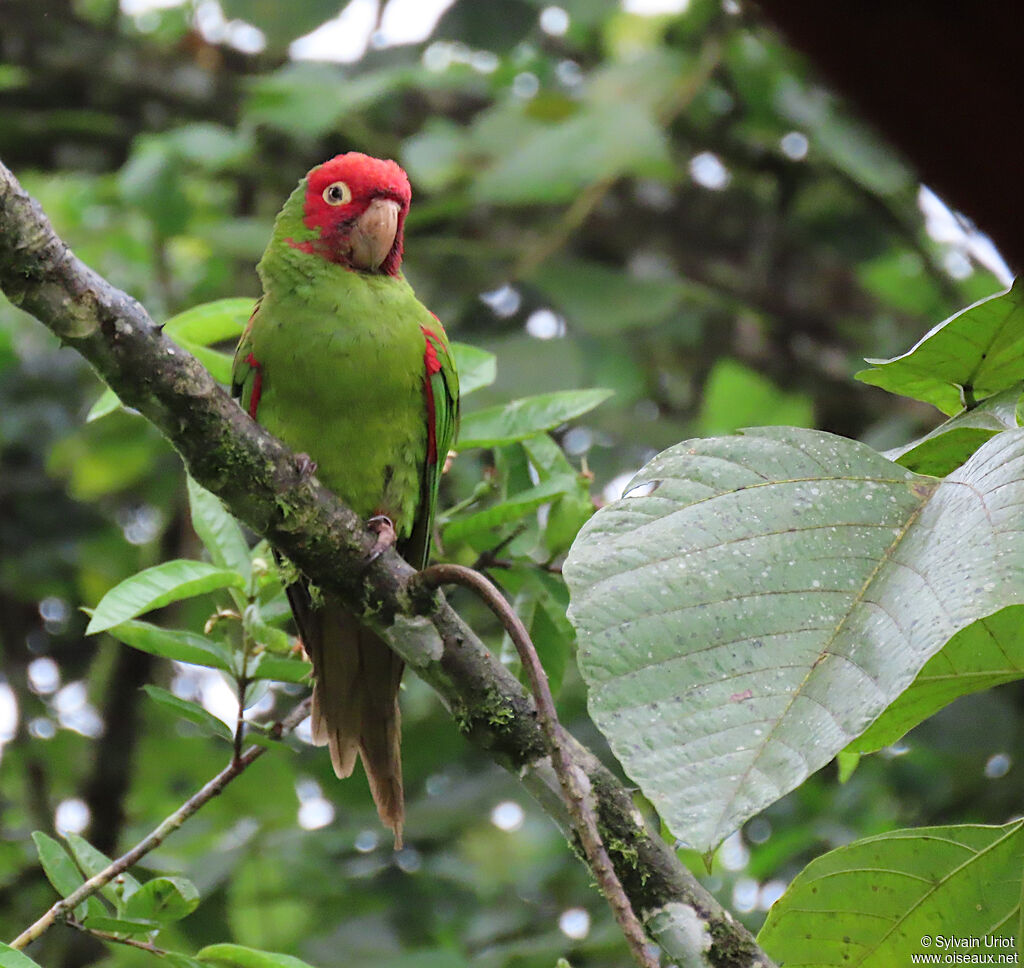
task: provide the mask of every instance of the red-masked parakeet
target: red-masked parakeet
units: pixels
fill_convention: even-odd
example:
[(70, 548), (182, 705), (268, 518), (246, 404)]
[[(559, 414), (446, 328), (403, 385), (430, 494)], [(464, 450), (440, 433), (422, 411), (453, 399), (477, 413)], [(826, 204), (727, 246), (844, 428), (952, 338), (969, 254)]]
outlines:
[[(351, 151), (312, 169), (301, 181), (276, 219), (273, 236), (257, 268), (264, 291), (235, 353), (232, 389), (254, 420), (315, 463), (319, 479), (360, 515), (394, 531), (399, 551), (417, 568), (427, 561), (442, 469), (455, 435), (458, 416), (458, 380), (446, 333), (437, 319), (418, 300), (401, 272), (404, 224), (411, 198), (408, 177), (396, 163)], [(404, 663), (379, 637), (360, 625), (331, 594), (311, 598), (307, 584), (302, 580), (288, 587), (292, 610), (314, 670), (312, 729), (315, 743), (328, 746), (336, 775), (349, 776), (360, 754), (382, 822), (393, 830), (399, 847), (404, 816), (398, 693)]]

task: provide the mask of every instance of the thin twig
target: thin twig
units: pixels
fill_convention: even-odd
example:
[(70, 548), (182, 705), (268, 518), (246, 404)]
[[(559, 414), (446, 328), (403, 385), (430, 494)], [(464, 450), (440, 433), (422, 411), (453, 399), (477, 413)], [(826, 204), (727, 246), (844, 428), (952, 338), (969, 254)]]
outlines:
[[(158, 846), (206, 803), (218, 794), (250, 765), (267, 751), (266, 746), (251, 746), (238, 757), (233, 757), (229, 765), (165, 819), (148, 835), (127, 852), (88, 880), (72, 893), (55, 904), (40, 918), (10, 943), (10, 947), (21, 950), (44, 933), (58, 920), (66, 920), (68, 913)], [(269, 735), (275, 739), (294, 728), (309, 714), (310, 700), (306, 699), (271, 729)]]
[(170, 952), (157, 946), (151, 942), (146, 942), (116, 934), (112, 932), (91, 928), (74, 918), (69, 916), (64, 919), (69, 926), (103, 941), (121, 944), (143, 950), (161, 957), (167, 956)]
[(472, 567), (473, 571), (482, 571), (492, 567), (508, 568), (512, 563), (501, 560), (497, 557), (501, 552), (526, 530), (527, 526), (524, 522), (515, 527), (512, 531), (495, 546), (480, 553)]
[[(245, 704), (245, 696), (248, 685), (248, 681), (244, 675), (237, 680), (237, 693), (238, 709), (236, 719), (236, 725), (233, 740), (233, 761), (237, 762), (241, 759), (245, 730), (245, 720), (244, 716)], [(243, 661), (247, 662), (247, 654)]]
[(441, 563), (423, 569), (414, 580), (432, 590), (446, 584), (457, 584), (474, 590), (501, 621), (516, 648), (528, 677), (538, 712), (538, 718), (548, 743), (552, 763), (561, 785), (565, 803), (589, 865), (611, 907), (636, 961), (643, 968), (657, 968), (658, 963), (648, 949), (649, 942), (618, 877), (601, 837), (594, 812), (587, 800), (579, 775), (565, 749), (562, 727), (558, 720), (546, 674), (525, 626), (497, 588), (481, 573), (461, 565)]

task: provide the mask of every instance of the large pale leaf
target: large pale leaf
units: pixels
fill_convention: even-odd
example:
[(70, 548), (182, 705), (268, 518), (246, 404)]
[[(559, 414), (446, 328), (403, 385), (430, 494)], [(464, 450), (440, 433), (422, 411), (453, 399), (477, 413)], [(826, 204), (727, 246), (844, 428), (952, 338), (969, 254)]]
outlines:
[(936, 326), (905, 354), (888, 360), (868, 359), (873, 368), (857, 373), (858, 379), (898, 394), (931, 403), (947, 414), (954, 414), (966, 404), (981, 400), (1018, 382), (1024, 369), (1024, 291), (1018, 281), (1011, 290), (978, 302)]
[(832, 758), (907, 687), (921, 668), (958, 630), (1004, 606), (1024, 601), (1024, 514), (1024, 430), (1006, 431), (987, 443), (945, 481), (914, 475), (863, 445), (816, 431), (762, 427), (741, 436), (684, 442), (659, 455), (638, 474), (625, 497), (599, 511), (582, 530), (565, 565), (592, 715), (633, 779), (637, 781), (677, 836), (705, 851)]
[[(842, 847), (812, 861), (795, 879), (783, 897), (773, 906), (757, 940), (778, 963), (806, 968), (885, 968), (911, 964), (912, 954), (935, 954), (945, 965), (951, 948), (966, 956), (1015, 952), (1014, 939), (1020, 929), (1021, 873), (1024, 856), (1024, 820), (999, 827), (966, 825), (893, 831)], [(978, 939), (977, 947), (965, 952), (945, 939)]]
[(86, 631), (90, 634), (98, 633), (146, 612), (185, 598), (192, 597), (222, 588), (245, 588), (246, 579), (235, 570), (220, 568), (208, 563), (184, 559), (177, 559), (151, 567), (126, 579), (109, 591), (97, 605)]
[(870, 753), (896, 742), (909, 730), (960, 696), (988, 689), (1024, 677), (1024, 607), (1015, 604), (978, 621), (957, 633), (924, 667), (907, 690), (900, 695), (869, 728), (847, 747), (849, 752)]

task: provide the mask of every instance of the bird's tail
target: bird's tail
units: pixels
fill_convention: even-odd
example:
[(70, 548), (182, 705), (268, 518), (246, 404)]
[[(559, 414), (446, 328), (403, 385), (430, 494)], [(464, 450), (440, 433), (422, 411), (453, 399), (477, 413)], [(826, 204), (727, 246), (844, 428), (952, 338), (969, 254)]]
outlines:
[(361, 758), (381, 822), (394, 832), (396, 850), (401, 848), (404, 817), (404, 801), (400, 749), (400, 716), (398, 694), (404, 663), (379, 636), (360, 624), (338, 604), (328, 601), (305, 616), (302, 639), (313, 664), (315, 678), (312, 708), (312, 732), (314, 744), (328, 746), (335, 772), (340, 779), (352, 774), (357, 752)]

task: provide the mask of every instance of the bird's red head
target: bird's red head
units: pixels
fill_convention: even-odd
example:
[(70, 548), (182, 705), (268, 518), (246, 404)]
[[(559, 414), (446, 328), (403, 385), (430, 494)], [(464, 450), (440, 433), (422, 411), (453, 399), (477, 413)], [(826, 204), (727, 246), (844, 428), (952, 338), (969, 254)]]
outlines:
[(313, 242), (291, 244), (351, 269), (397, 276), (402, 260), (404, 223), (411, 199), (411, 191), (407, 175), (395, 161), (374, 158), (358, 152), (350, 152), (335, 157), (308, 172), (304, 209), (304, 225), (320, 234)]

